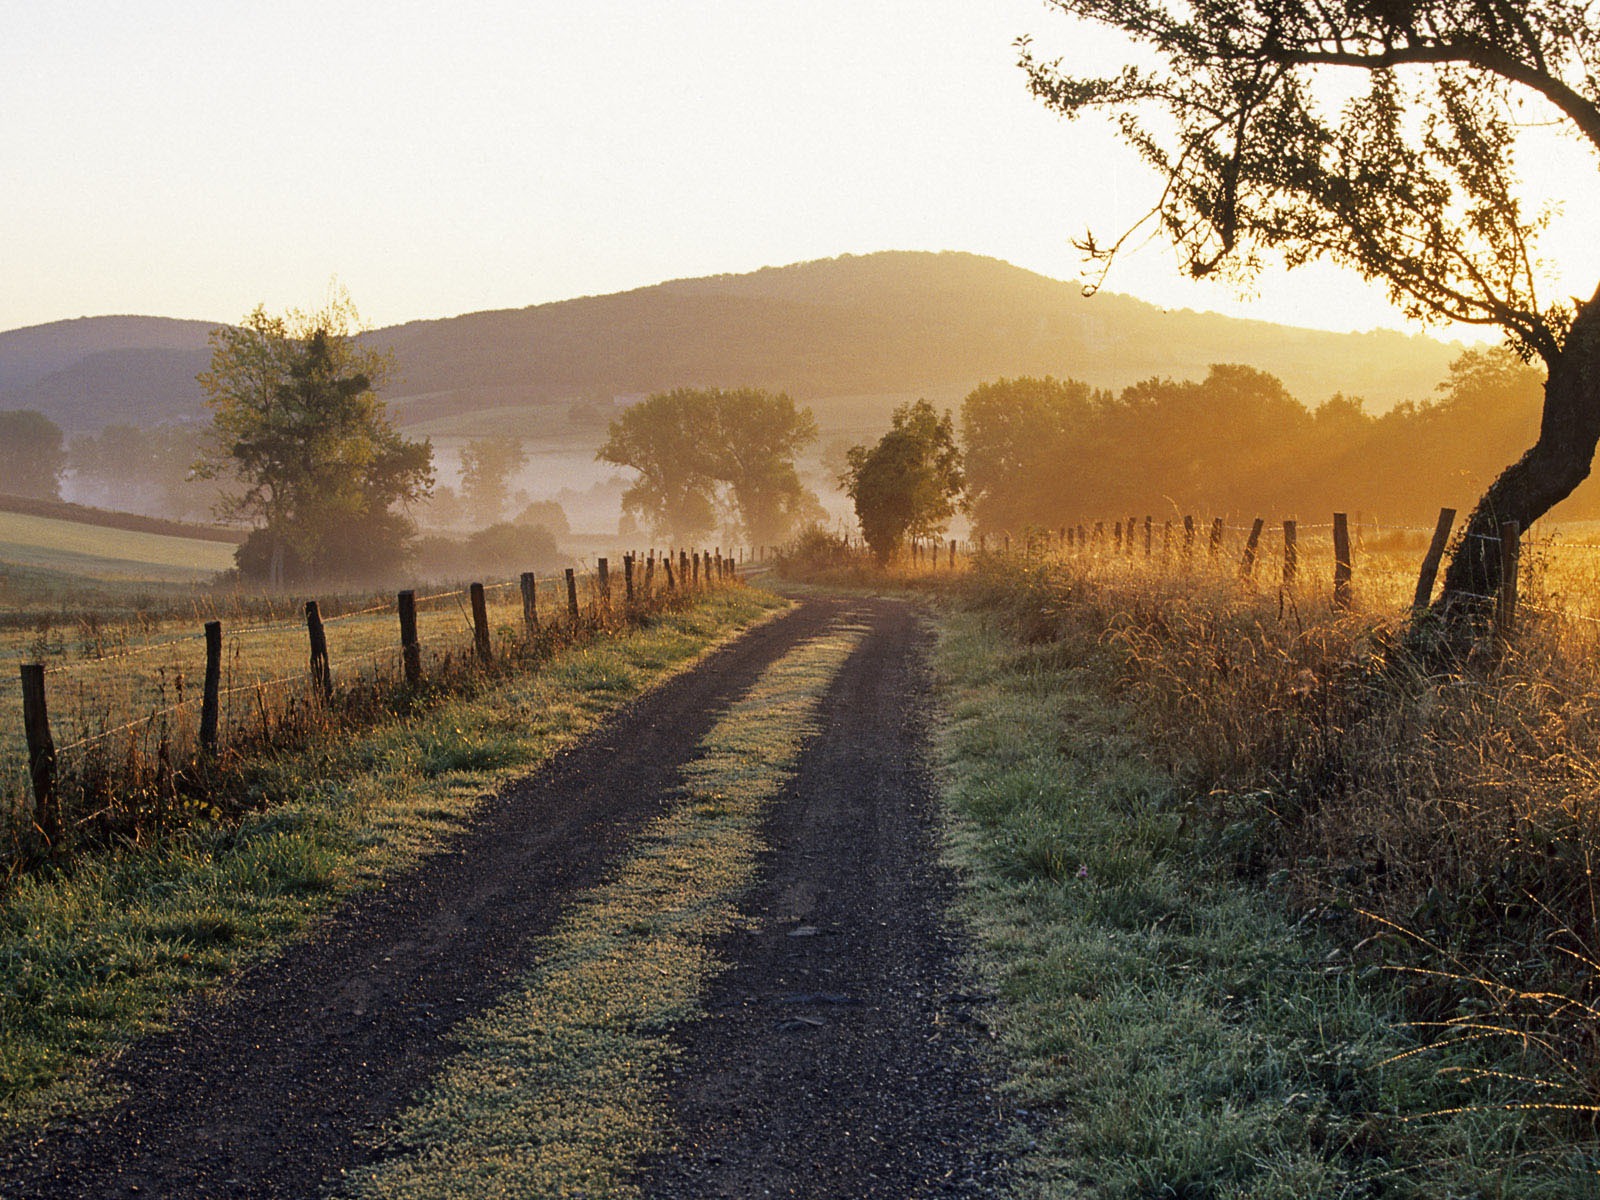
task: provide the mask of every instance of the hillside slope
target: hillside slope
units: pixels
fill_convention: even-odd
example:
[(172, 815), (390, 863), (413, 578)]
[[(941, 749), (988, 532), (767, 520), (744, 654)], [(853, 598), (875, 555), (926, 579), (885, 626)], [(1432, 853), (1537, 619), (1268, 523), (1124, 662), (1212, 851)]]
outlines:
[[(1301, 398), (1314, 403), (1337, 391), (1364, 396), (1376, 407), (1429, 396), (1460, 347), (1392, 332), (1343, 335), (1161, 308), (1112, 292), (1085, 299), (1075, 283), (1053, 280), (997, 260), (964, 253), (886, 252), (665, 283), (622, 293), (394, 326), (368, 335), (395, 352), (399, 372), (389, 396), (402, 423), (444, 434), (472, 432), (474, 416), (533, 406), (592, 401), (689, 385), (755, 385), (788, 391), (801, 400), (928, 394), (949, 404), (982, 380), (1021, 374), (1073, 375), (1103, 386), (1119, 386), (1150, 375), (1199, 376), (1214, 361), (1244, 362), (1276, 374)], [(94, 429), (114, 421), (185, 419), (203, 411), (193, 376), (206, 362), (206, 323), (107, 316), (0, 333), (0, 408), (37, 407), (69, 430)]]

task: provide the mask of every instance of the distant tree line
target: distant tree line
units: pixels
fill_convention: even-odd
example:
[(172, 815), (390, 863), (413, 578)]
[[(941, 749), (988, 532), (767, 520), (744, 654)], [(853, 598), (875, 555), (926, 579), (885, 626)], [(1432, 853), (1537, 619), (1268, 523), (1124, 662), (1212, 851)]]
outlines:
[[(1005, 378), (976, 388), (963, 402), (960, 419), (971, 518), (980, 531), (1056, 526), (1092, 515), (1145, 514), (1163, 503), (1169, 512), (1301, 516), (1351, 508), (1394, 523), (1428, 523), (1444, 504), (1466, 511), (1512, 455), (1538, 432), (1545, 373), (1502, 348), (1471, 350), (1456, 360), (1434, 399), (1403, 403), (1380, 415), (1367, 412), (1359, 399), (1337, 395), (1312, 408), (1290, 395), (1277, 378), (1246, 366), (1217, 365), (1200, 381), (1149, 379), (1113, 393), (1071, 379)], [(1600, 481), (1589, 480), (1555, 511), (1567, 519), (1600, 517)]]

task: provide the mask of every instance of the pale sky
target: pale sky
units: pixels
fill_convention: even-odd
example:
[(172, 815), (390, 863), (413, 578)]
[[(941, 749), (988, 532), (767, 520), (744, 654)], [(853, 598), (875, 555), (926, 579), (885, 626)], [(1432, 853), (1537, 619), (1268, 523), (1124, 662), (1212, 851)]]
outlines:
[[(1064, 124), (1028, 96), (1012, 42), (1031, 33), (1040, 49), (1104, 70), (1109, 40), (1076, 32), (1038, 0), (702, 0), (668, 4), (606, 0), (317, 1), (0, 0), (0, 330), (84, 315), (135, 313), (231, 321), (262, 302), (274, 310), (316, 304), (336, 276), (373, 325), (617, 291), (660, 281), (882, 249), (962, 250), (995, 256), (1060, 279), (1082, 274), (1069, 239), (1088, 229), (1112, 238), (1154, 198), (1154, 181), (1101, 123)], [(1253, 298), (1181, 279), (1171, 250), (1159, 242), (1121, 260), (1105, 286), (1161, 303), (1327, 328), (1407, 327), (1375, 288), (1322, 269), (1264, 278)], [(1588, 296), (1600, 274), (1593, 163), (1578, 145), (1548, 145), (1537, 173), (1591, 206), (1568, 211), (1550, 247), (1572, 266), (1570, 289)]]

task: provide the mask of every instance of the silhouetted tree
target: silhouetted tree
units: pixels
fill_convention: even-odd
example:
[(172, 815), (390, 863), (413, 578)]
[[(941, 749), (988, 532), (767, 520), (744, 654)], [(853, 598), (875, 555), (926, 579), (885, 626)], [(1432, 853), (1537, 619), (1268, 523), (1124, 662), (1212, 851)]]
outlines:
[(212, 366), (199, 379), (213, 413), (213, 439), (202, 472), (236, 480), (242, 489), (227, 495), (222, 514), (256, 526), (237, 556), (242, 575), (281, 584), (293, 578), (368, 578), (393, 572), (402, 562), (415, 526), (397, 507), (426, 495), (433, 483), (431, 444), (406, 440), (394, 430), (372, 385), (387, 367), (384, 357), (356, 344), (354, 308), (342, 297), (319, 312), (276, 317), (256, 309), (241, 326), (214, 330)]
[(725, 496), (750, 541), (771, 543), (785, 539), (797, 524), (820, 513), (820, 505), (800, 481), (794, 465), (794, 453), (816, 437), (816, 426), (809, 410), (798, 408), (788, 395), (755, 389), (680, 389), (648, 397), (611, 423), (608, 439), (596, 457), (638, 471), (638, 478), (624, 495), (624, 508), (645, 520), (660, 534), (691, 541), (716, 528), (719, 497)]
[(955, 441), (953, 422), (948, 412), (942, 418), (925, 399), (900, 407), (893, 412), (891, 428), (873, 447), (855, 446), (847, 454), (849, 469), (840, 482), (853, 501), (863, 535), (881, 566), (887, 563), (907, 538), (938, 535), (956, 512), (964, 485), (960, 454)]
[(0, 490), (24, 497), (53, 500), (59, 499), (60, 475), (66, 463), (62, 429), (41, 412), (34, 410), (0, 410)]
[[(1142, 61), (1106, 78), (1078, 77), (1035, 57), (1024, 38), (1020, 58), (1036, 97), (1066, 116), (1108, 109), (1125, 137), (1162, 176), (1165, 184), (1150, 216), (1180, 249), (1192, 273), (1248, 278), (1274, 255), (1292, 267), (1316, 259), (1330, 259), (1385, 284), (1392, 299), (1413, 317), (1499, 326), (1523, 356), (1541, 358), (1548, 370), (1538, 440), (1484, 492), (1453, 552), (1436, 612), (1445, 618), (1483, 612), (1473, 596), (1490, 594), (1499, 585), (1499, 560), (1490, 539), (1501, 521), (1533, 522), (1587, 477), (1600, 433), (1600, 292), (1587, 301), (1541, 298), (1534, 243), (1547, 214), (1524, 210), (1515, 169), (1518, 121), (1512, 106), (1525, 98), (1594, 149), (1600, 148), (1595, 62), (1600, 61), (1600, 31), (1587, 8), (1560, 0), (1194, 0), (1051, 0), (1060, 11), (1120, 28), (1138, 47)], [(1318, 91), (1317, 76), (1334, 71), (1361, 76), (1365, 86), (1334, 111)], [(1090, 235), (1082, 248), (1108, 262), (1121, 242), (1101, 247)]]

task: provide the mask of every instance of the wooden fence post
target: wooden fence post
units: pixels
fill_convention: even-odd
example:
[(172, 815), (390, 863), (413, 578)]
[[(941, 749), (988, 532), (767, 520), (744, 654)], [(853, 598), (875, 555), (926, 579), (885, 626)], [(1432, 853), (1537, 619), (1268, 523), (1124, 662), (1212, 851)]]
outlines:
[(672, 593), (676, 592), (677, 588), (672, 558), (669, 552), (662, 560), (665, 573), (666, 587), (668, 593)]
[(214, 755), (217, 751), (220, 715), (221, 668), (223, 643), (221, 621), (213, 620), (204, 625), (206, 659), (199, 738), (203, 753)]
[(1210, 557), (1214, 559), (1219, 555), (1223, 541), (1224, 531), (1224, 522), (1222, 518), (1218, 517), (1213, 519), (1210, 533), (1209, 548)]
[(486, 666), (492, 662), (492, 652), (484, 586), (481, 582), (472, 582), (469, 587), (470, 603), (474, 633), (474, 648), (480, 663)]
[(957, 544), (956, 539), (950, 539), (948, 549), (948, 567), (953, 570), (956, 564), (956, 558)]
[(690, 591), (690, 559), (689, 552), (685, 550), (679, 550), (679, 568), (678, 577), (680, 589), (685, 592)]
[(1147, 514), (1143, 521), (1143, 555), (1147, 561), (1152, 558), (1153, 550), (1153, 518)]
[(1264, 526), (1264, 519), (1255, 517), (1243, 554), (1240, 567), (1240, 578), (1246, 580), (1253, 580), (1256, 566), (1259, 539)]
[(569, 622), (575, 629), (580, 622), (580, 615), (575, 572), (574, 568), (566, 568), (565, 577), (568, 605)]
[(1121, 520), (1114, 522), (1113, 545), (1113, 552), (1114, 556), (1120, 556), (1122, 550), (1123, 536), (1123, 526)]
[(1135, 549), (1135, 531), (1136, 519), (1131, 516), (1127, 519), (1126, 528), (1126, 536), (1125, 549), (1126, 555), (1130, 558), (1134, 557)]
[(1502, 642), (1509, 642), (1515, 633), (1519, 593), (1520, 525), (1516, 520), (1500, 523), (1500, 557), (1501, 579), (1496, 612), (1496, 628)]
[(1428, 606), (1439, 567), (1457, 511), (1450, 508), (1441, 508), (1431, 542), (1422, 564), (1412, 607), (1418, 611)]
[(633, 554), (626, 554), (624, 560), (625, 605), (631, 610), (636, 604), (634, 574), (634, 558)]
[(1284, 544), (1284, 553), (1282, 585), (1285, 589), (1293, 589), (1298, 566), (1297, 525), (1296, 520), (1286, 518), (1283, 522)]
[(421, 684), (421, 657), (415, 594), (413, 590), (404, 590), (398, 593), (398, 613), (400, 626), (404, 675), (407, 686), (414, 688)]
[(520, 576), (520, 583), (525, 631), (530, 635), (536, 633), (538, 629), (536, 574), (532, 572), (523, 572)]
[(305, 614), (308, 632), (310, 652), (310, 672), (314, 686), (326, 702), (332, 699), (333, 687), (324, 625), (320, 615), (319, 602), (313, 599), (305, 602)]
[(597, 559), (597, 578), (598, 604), (601, 612), (608, 614), (611, 608), (611, 591), (608, 558), (602, 557)]
[(46, 700), (45, 671), (42, 663), (20, 665), (24, 724), (31, 782), (35, 799), (35, 820), (40, 830), (49, 842), (54, 843), (60, 836), (60, 819), (56, 788), (56, 752), (49, 725)]
[(1353, 571), (1348, 526), (1347, 513), (1339, 512), (1333, 515), (1333, 536), (1335, 557), (1333, 602), (1336, 609), (1349, 609), (1353, 604), (1352, 585)]
[(1165, 520), (1163, 530), (1162, 555), (1162, 562), (1164, 567), (1171, 561), (1173, 524), (1171, 518)]
[(1183, 554), (1186, 564), (1192, 559), (1195, 530), (1195, 522), (1192, 515), (1185, 515), (1183, 519), (1184, 533)]

